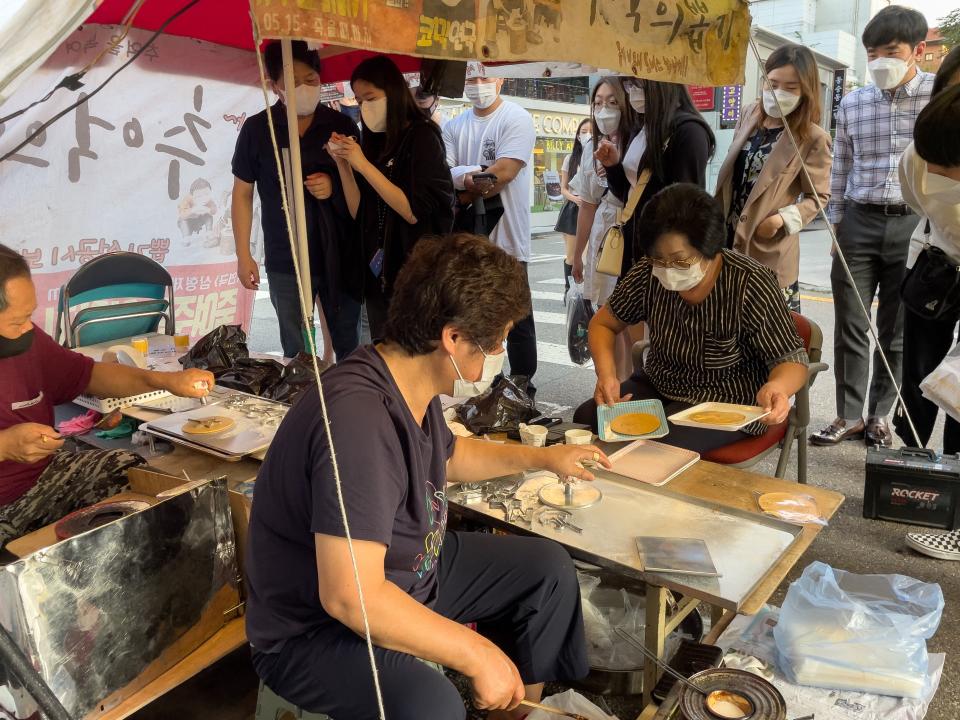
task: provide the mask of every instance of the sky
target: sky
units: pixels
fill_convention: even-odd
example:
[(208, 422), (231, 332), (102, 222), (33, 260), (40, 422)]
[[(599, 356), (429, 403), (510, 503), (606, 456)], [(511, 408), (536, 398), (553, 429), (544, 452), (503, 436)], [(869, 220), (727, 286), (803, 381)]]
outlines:
[(898, 4), (902, 4), (919, 10), (924, 14), (928, 21), (929, 27), (934, 27), (938, 24), (938, 20), (948, 15), (951, 11), (960, 7), (960, 0), (899, 0)]

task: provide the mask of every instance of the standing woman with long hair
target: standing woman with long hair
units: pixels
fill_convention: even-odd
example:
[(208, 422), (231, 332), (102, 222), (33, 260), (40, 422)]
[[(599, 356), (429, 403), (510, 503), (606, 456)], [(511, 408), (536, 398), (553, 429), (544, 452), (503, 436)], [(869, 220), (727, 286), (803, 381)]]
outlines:
[(577, 227), (576, 244), (574, 250), (572, 276), (576, 282), (584, 282), (584, 297), (590, 301), (595, 309), (604, 304), (614, 289), (616, 277), (596, 272), (596, 264), (602, 240), (607, 230), (617, 222), (618, 213), (623, 207), (623, 203), (615, 194), (608, 192), (606, 172), (594, 159), (594, 149), (602, 143), (616, 148), (622, 154), (638, 131), (638, 118), (628, 102), (621, 79), (617, 77), (604, 77), (594, 87), (591, 99), (593, 132), (589, 144), (584, 147), (580, 167), (573, 187), (581, 199)]
[(570, 184), (577, 176), (582, 161), (584, 144), (592, 138), (592, 126), (590, 118), (586, 118), (579, 123), (574, 139), (572, 151), (563, 161), (561, 173), (561, 193), (567, 201), (561, 210), (555, 227), (555, 231), (562, 233), (565, 245), (564, 272), (565, 290), (569, 290), (576, 241), (577, 223), (581, 199), (574, 191)]
[(390, 298), (397, 275), (418, 240), (425, 235), (442, 235), (450, 232), (453, 225), (454, 190), (440, 130), (416, 103), (401, 72), (389, 58), (381, 55), (362, 61), (352, 73), (351, 86), (360, 104), (362, 137), (360, 144), (350, 137), (334, 133), (330, 139), (329, 152), (336, 160), (350, 212), (357, 219), (360, 233), (355, 266), (362, 279), (363, 296), (372, 337), (375, 341), (383, 337)]
[(621, 278), (639, 258), (635, 248), (636, 223), (645, 204), (660, 190), (677, 183), (692, 183), (705, 189), (707, 164), (715, 149), (715, 138), (708, 124), (695, 107), (685, 85), (629, 77), (623, 81), (631, 107), (641, 119), (642, 128), (624, 152), (613, 144), (603, 143), (597, 148), (596, 158), (605, 168), (610, 189), (624, 205), (641, 177), (648, 179), (633, 215), (624, 228), (625, 244)]
[[(727, 218), (728, 246), (757, 260), (775, 272), (789, 309), (800, 312), (799, 285), (799, 231), (818, 214), (817, 195), (825, 208), (830, 198), (831, 140), (829, 133), (819, 126), (822, 111), (817, 63), (811, 51), (802, 45), (788, 44), (775, 49), (764, 63), (770, 84), (764, 89), (761, 101), (744, 109), (727, 156), (719, 172), (716, 193)], [(797, 151), (784, 129), (784, 116), (799, 146)], [(808, 170), (812, 186), (808, 184), (801, 170), (800, 158)]]

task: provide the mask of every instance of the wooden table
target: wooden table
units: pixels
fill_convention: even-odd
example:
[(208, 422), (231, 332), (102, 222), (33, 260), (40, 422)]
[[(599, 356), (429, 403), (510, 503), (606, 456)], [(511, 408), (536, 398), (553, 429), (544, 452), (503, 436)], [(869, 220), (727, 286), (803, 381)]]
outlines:
[[(758, 512), (755, 493), (776, 492), (800, 492), (814, 497), (823, 516), (828, 519), (836, 513), (845, 498), (839, 493), (814, 486), (804, 485), (708, 462), (701, 461), (669, 483), (664, 490), (747, 512)], [(646, 646), (662, 658), (666, 638), (702, 602), (694, 597), (685, 597), (672, 612), (668, 608), (671, 597), (667, 588), (648, 583), (646, 597)], [(818, 524), (804, 525), (798, 538), (740, 605), (739, 613), (753, 615), (763, 607), (822, 529)], [(455, 514), (510, 531), (515, 530), (528, 533), (533, 531), (506, 524), (469, 507), (450, 503)], [(714, 642), (738, 613), (713, 607), (711, 632), (705, 641)], [(654, 663), (644, 663), (644, 704), (656, 711), (650, 704), (652, 690), (659, 678), (660, 672)], [(576, 558), (577, 552), (568, 548)]]

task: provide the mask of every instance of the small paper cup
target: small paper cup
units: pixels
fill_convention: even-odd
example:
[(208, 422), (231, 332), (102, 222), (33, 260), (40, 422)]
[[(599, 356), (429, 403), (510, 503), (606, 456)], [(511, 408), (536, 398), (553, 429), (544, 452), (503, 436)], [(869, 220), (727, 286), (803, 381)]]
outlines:
[(519, 429), (521, 438), (521, 442), (525, 445), (536, 447), (545, 447), (548, 431), (546, 427), (535, 425), (521, 425)]
[(565, 444), (572, 445), (590, 445), (593, 439), (593, 434), (590, 430), (584, 429), (570, 429), (565, 431), (564, 436), (565, 440)]

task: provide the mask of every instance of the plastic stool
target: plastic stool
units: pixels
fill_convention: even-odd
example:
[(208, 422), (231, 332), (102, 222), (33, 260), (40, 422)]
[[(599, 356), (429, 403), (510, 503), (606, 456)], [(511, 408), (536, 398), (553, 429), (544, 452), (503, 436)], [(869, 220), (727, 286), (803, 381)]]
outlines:
[(261, 681), (259, 688), (255, 720), (332, 720), (329, 715), (306, 712), (277, 695)]

